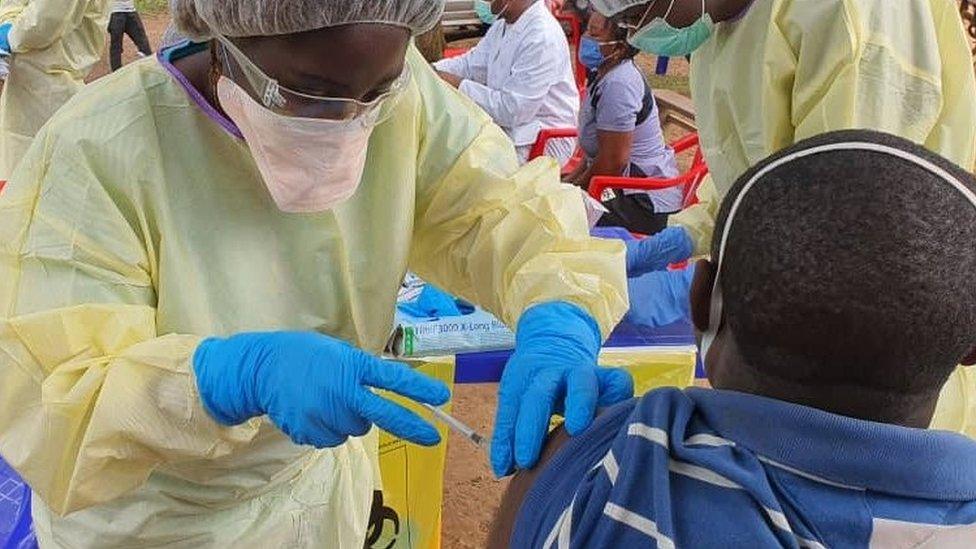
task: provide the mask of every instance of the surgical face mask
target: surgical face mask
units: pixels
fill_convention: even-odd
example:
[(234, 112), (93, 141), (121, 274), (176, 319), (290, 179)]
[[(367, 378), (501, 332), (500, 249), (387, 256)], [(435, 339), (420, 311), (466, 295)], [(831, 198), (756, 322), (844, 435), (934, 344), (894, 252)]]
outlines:
[(505, 12), (509, 8), (509, 3), (506, 3), (504, 7), (496, 14), (492, 11), (491, 4), (488, 0), (474, 0), (474, 9), (480, 20), (486, 25), (493, 25)]
[(600, 42), (589, 36), (583, 36), (580, 43), (578, 55), (581, 63), (590, 70), (597, 70), (606, 61), (606, 57), (602, 52), (601, 47), (620, 43), (620, 41), (616, 41)]
[(778, 159), (757, 172), (742, 188), (733, 202), (728, 215), (721, 229), (721, 238), (716, 261), (716, 273), (711, 296), (708, 329), (702, 334), (701, 347), (701, 358), (707, 369), (708, 354), (722, 325), (723, 318), (723, 301), (721, 285), (721, 271), (725, 251), (734, 220), (746, 196), (757, 183), (775, 170), (797, 160), (815, 155), (839, 151), (864, 151), (883, 154), (912, 163), (932, 173), (943, 180), (961, 194), (972, 206), (976, 209), (976, 195), (966, 185), (942, 168), (926, 159), (907, 151), (884, 145), (867, 142), (843, 142), (817, 146), (797, 151)]
[(591, 70), (597, 70), (603, 63), (605, 58), (601, 51), (599, 43), (594, 39), (585, 35), (581, 40), (578, 54), (580, 62), (586, 67)]
[[(702, 14), (696, 22), (689, 26), (677, 29), (667, 22), (677, 0), (673, 0), (664, 16), (656, 18), (647, 24), (643, 21), (632, 29), (636, 29), (627, 40), (631, 45), (644, 52), (667, 57), (681, 57), (689, 55), (703, 45), (710, 37), (715, 27), (711, 15), (705, 12), (705, 0), (702, 0)], [(647, 12), (652, 8), (652, 3)]]
[(275, 113), (261, 105), (231, 79), (221, 75), (217, 85), (217, 94), (222, 108), (240, 130), (271, 195), (280, 210), (289, 213), (310, 213), (327, 211), (352, 197), (358, 187), (365, 168), (368, 142), (379, 115), (378, 109), (351, 120), (334, 120), (290, 117)]

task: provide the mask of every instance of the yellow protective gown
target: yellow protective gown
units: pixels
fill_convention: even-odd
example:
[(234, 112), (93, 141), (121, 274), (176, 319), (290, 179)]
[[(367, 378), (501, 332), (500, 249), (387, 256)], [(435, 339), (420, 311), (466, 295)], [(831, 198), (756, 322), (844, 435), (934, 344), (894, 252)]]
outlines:
[(231, 429), (217, 426), (202, 409), (191, 366), (191, 356), (202, 337), (254, 330), (313, 329), (344, 339), (372, 352), (380, 351), (390, 332), (398, 287), (407, 269), (496, 313), (510, 325), (533, 303), (566, 299), (590, 311), (606, 334), (627, 309), (623, 245), (588, 238), (586, 217), (577, 189), (559, 183), (558, 166), (547, 158), (520, 168), (509, 140), (475, 105), (444, 85), (412, 47), (408, 58), (415, 80), (393, 113), (372, 135), (363, 182), (353, 199), (322, 214), (284, 214), (275, 207), (246, 146), (202, 110), (156, 59), (139, 62), (86, 88), (43, 129), (0, 198), (0, 451), (36, 491), (35, 517), (41, 542), (64, 547), (177, 546), (362, 547), (374, 478), (375, 440), (354, 439), (335, 450), (317, 451), (294, 445), (263, 418)]
[(0, 95), (0, 180), (8, 179), (17, 163), (22, 158), (36, 133), (53, 114), (83, 87), (85, 79), (102, 55), (110, 12), (110, 0), (4, 0), (0, 5), (0, 23), (12, 23), (9, 40), (13, 54), (10, 61), (10, 72)]
[(841, 129), (875, 129), (910, 139), (970, 170), (976, 163), (976, 87), (970, 50), (955, 1), (946, 0), (755, 0), (742, 19), (718, 24), (711, 39), (693, 55), (691, 67), (692, 92), (703, 150), (713, 178), (701, 187), (701, 205), (671, 217), (671, 223), (688, 227), (701, 254), (708, 254), (717, 206), (738, 177), (753, 165), (777, 151), (806, 138)]
[[(694, 54), (691, 67), (692, 91), (703, 150), (711, 172), (699, 191), (700, 204), (672, 217), (669, 223), (687, 228), (696, 244), (696, 254), (709, 254), (714, 223), (722, 199), (740, 175), (764, 158), (796, 142), (826, 132), (844, 129), (875, 129), (913, 140), (971, 171), (976, 163), (976, 84), (969, 45), (954, 0), (755, 0), (742, 19), (717, 25), (711, 39)], [(940, 399), (933, 426), (976, 436), (976, 376), (961, 368), (952, 375)]]

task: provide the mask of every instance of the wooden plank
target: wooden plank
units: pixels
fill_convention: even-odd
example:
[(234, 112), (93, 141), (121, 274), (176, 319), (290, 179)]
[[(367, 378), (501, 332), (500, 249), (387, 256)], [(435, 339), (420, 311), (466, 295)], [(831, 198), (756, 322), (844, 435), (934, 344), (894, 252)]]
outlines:
[(697, 126), (695, 120), (695, 109), (693, 101), (689, 98), (676, 92), (668, 90), (656, 90), (654, 93), (658, 106), (662, 125), (674, 124), (690, 131), (697, 131)]

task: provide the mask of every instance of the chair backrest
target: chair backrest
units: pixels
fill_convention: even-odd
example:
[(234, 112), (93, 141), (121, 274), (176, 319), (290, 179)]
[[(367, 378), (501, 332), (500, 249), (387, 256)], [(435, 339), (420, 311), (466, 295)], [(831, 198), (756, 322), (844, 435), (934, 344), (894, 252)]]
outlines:
[(644, 190), (659, 190), (677, 187), (682, 187), (682, 210), (697, 203), (697, 191), (709, 172), (700, 147), (700, 140), (698, 134), (694, 132), (674, 142), (672, 146), (676, 154), (688, 151), (693, 147), (697, 147), (692, 164), (688, 171), (672, 179), (596, 176), (591, 179), (589, 189), (591, 197), (600, 200), (605, 189)]
[(574, 12), (563, 11), (562, 2), (547, 0), (547, 3), (553, 15), (558, 21), (567, 25), (570, 33), (568, 39), (573, 60), (574, 74), (576, 84), (581, 96), (585, 95), (587, 80), (587, 69), (579, 59), (578, 52), (583, 33), (583, 23), (580, 17)]

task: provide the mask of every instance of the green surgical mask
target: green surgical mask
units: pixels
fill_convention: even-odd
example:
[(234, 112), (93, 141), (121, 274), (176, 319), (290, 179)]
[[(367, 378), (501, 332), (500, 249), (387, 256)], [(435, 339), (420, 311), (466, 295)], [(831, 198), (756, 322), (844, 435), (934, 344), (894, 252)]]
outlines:
[(673, 0), (664, 16), (656, 18), (645, 26), (638, 26), (636, 31), (628, 38), (628, 42), (634, 47), (644, 52), (662, 56), (675, 57), (681, 57), (689, 55), (703, 45), (710, 37), (715, 27), (711, 15), (705, 12), (705, 0), (702, 0), (702, 15), (696, 22), (689, 26), (677, 29), (666, 21), (677, 0)]
[(486, 0), (474, 0), (474, 9), (481, 21), (487, 25), (492, 25), (508, 8), (508, 4), (506, 4), (499, 14), (493, 13), (490, 2)]

